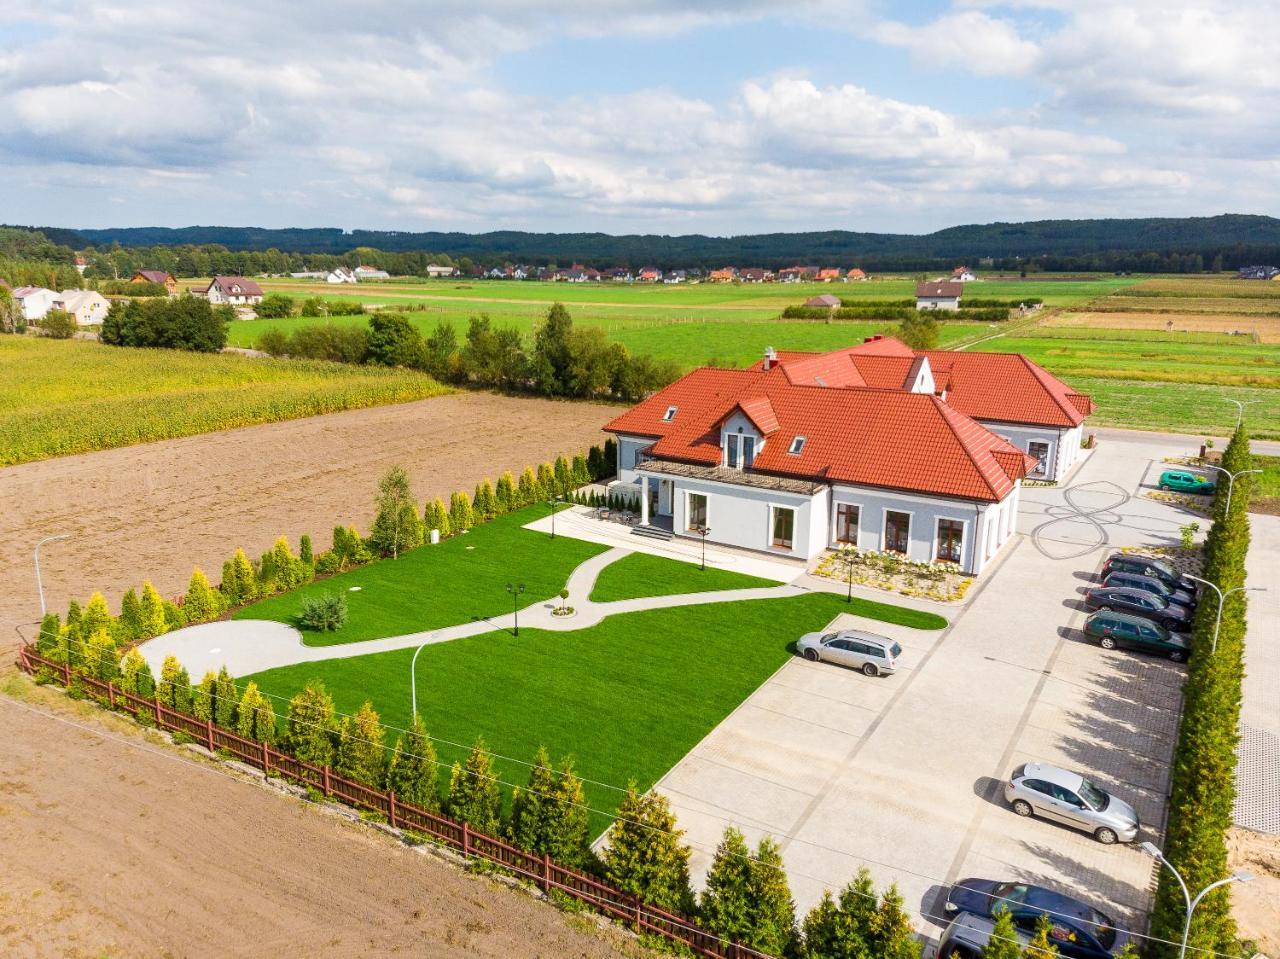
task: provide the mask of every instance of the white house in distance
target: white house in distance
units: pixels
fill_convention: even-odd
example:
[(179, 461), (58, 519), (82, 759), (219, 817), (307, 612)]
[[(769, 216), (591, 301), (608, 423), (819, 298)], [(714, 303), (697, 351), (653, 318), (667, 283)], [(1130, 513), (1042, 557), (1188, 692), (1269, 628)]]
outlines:
[(358, 265), (353, 270), (354, 275), (360, 280), (382, 280), (390, 278), (390, 274), (384, 270), (373, 267)]
[(110, 302), (96, 291), (82, 290), (64, 290), (58, 295), (58, 299), (55, 303), (55, 308), (64, 310), (75, 318), (77, 325), (82, 326), (101, 325), (110, 308)]
[(975, 274), (966, 266), (957, 266), (952, 273), (952, 280), (958, 282), (970, 282), (976, 279)]
[(441, 278), (452, 277), (457, 275), (456, 267), (434, 264), (428, 264), (426, 268), (426, 273), (429, 278)]
[(939, 310), (958, 310), (961, 297), (963, 293), (963, 285), (956, 281), (930, 281), (916, 284), (915, 292), (917, 309), (922, 310), (928, 309)]
[(354, 284), (358, 282), (355, 273), (351, 268), (344, 266), (339, 266), (327, 274), (325, 278), (328, 283), (333, 284)]
[(212, 304), (254, 305), (262, 302), (263, 292), (257, 282), (236, 276), (215, 276), (204, 294)]
[(55, 292), (45, 288), (26, 286), (22, 286), (12, 290), (12, 297), (21, 307), (24, 319), (31, 322), (40, 321), (53, 307), (59, 295)]
[(619, 492), (638, 497), (644, 525), (696, 538), (705, 527), (709, 541), (808, 560), (826, 549), (845, 545), (900, 553), (913, 560), (952, 562), (977, 575), (1013, 534), (1022, 482), (1027, 477), (1063, 478), (1079, 456), (1082, 425), (1093, 403), (1018, 354), (915, 352), (894, 338), (874, 337), (854, 347), (823, 354), (766, 352), (764, 361), (747, 370), (698, 368), (605, 426), (618, 440)]

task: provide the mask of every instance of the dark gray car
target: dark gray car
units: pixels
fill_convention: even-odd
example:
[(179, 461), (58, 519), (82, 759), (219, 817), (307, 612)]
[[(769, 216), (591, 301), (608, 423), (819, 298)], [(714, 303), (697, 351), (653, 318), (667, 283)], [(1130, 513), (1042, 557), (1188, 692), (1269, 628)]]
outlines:
[(1191, 628), (1192, 614), (1184, 607), (1169, 603), (1164, 597), (1142, 590), (1126, 587), (1103, 587), (1088, 590), (1085, 595), (1085, 603), (1088, 608), (1102, 611), (1113, 610), (1131, 614), (1157, 623), (1169, 631), (1186, 632)]

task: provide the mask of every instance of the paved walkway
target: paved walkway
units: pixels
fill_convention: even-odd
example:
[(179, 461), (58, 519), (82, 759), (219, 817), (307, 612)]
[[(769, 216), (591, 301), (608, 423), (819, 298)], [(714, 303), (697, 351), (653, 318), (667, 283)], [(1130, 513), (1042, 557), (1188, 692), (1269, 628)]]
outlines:
[(1267, 592), (1249, 594), (1246, 664), (1241, 720), (1241, 739), (1238, 746), (1237, 793), (1233, 817), (1238, 826), (1280, 836), (1280, 516), (1251, 515), (1251, 540), (1247, 563), (1249, 587), (1263, 587)]

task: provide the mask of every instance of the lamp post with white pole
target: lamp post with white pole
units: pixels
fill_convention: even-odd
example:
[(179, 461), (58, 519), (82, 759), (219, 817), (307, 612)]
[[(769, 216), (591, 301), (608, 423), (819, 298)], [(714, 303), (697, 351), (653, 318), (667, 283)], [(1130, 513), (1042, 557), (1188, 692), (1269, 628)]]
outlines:
[(1229, 513), (1233, 491), (1234, 479), (1242, 475), (1257, 473), (1262, 473), (1261, 469), (1250, 469), (1238, 471), (1234, 474), (1224, 468), (1210, 464), (1205, 464), (1205, 467), (1219, 472), (1227, 476), (1228, 480), (1228, 493), (1226, 505), (1226, 511)]
[(1203, 578), (1187, 573), (1186, 576), (1213, 589), (1218, 597), (1217, 611), (1211, 651), (1215, 654), (1217, 645), (1223, 610), (1226, 597), (1235, 593), (1245, 591), (1267, 591), (1262, 587), (1249, 587), (1243, 586), (1230, 589), (1224, 592), (1215, 584)]
[(1184, 959), (1186, 955), (1192, 918), (1195, 910), (1206, 895), (1215, 889), (1234, 882), (1250, 882), (1256, 877), (1249, 871), (1238, 871), (1224, 879), (1212, 883), (1200, 891), (1193, 899), (1185, 882), (1177, 870), (1153, 843), (1147, 841), (1140, 844), (1140, 848), (1156, 859), (1169, 869), (1176, 879), (1183, 894), (1186, 905), (1186, 918), (1179, 956)]
[(1242, 422), (1243, 416), (1243, 411), (1245, 406), (1260, 402), (1260, 400), (1247, 400), (1243, 401), (1234, 399), (1229, 397), (1222, 397), (1225, 401), (1230, 402), (1236, 405), (1238, 409), (1238, 417), (1236, 427), (1238, 429)]
[(411, 660), (411, 673), (410, 677), (411, 693), (411, 721), (416, 720), (418, 713), (416, 705), (416, 661), (419, 654), (425, 646), (431, 644), (432, 640), (429, 640), (418, 646)]
[(59, 534), (46, 537), (38, 542), (34, 549), (34, 564), (42, 618), (47, 612), (43, 589), (39, 556), (41, 546), (47, 543), (69, 539), (71, 534)]

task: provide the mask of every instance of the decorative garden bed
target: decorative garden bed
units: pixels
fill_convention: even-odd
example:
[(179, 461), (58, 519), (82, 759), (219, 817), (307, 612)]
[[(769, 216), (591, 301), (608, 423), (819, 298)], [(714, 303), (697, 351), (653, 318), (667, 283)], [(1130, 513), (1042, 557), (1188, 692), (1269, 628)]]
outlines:
[(973, 577), (962, 572), (956, 563), (930, 563), (910, 560), (897, 553), (866, 550), (850, 550), (825, 554), (814, 571), (815, 575), (848, 584), (851, 575), (854, 585), (886, 590), (904, 595), (946, 602), (961, 600), (974, 581)]
[(1191, 511), (1203, 516), (1210, 516), (1212, 509), (1213, 497), (1176, 493), (1160, 490), (1148, 490), (1143, 493), (1144, 497)]

